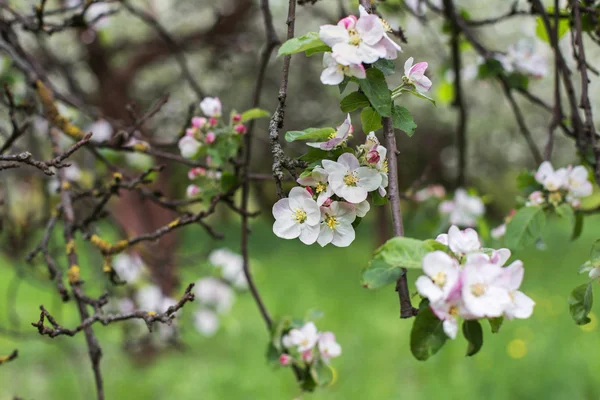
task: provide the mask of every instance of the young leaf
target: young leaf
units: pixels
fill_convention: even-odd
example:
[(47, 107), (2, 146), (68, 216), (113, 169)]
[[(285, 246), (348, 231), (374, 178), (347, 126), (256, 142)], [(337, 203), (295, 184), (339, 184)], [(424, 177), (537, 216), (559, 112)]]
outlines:
[(495, 77), (503, 73), (504, 70), (502, 65), (499, 60), (493, 59), (487, 59), (483, 64), (479, 65), (477, 77), (480, 79), (484, 79), (491, 78)]
[(361, 112), (361, 121), (363, 132), (367, 134), (372, 131), (376, 131), (382, 127), (381, 117), (373, 108), (369, 107), (365, 107)]
[(577, 325), (585, 325), (591, 321), (588, 315), (590, 313), (593, 303), (593, 299), (592, 282), (574, 288), (568, 299), (570, 312), (573, 319)]
[(528, 206), (518, 210), (507, 225), (505, 237), (507, 247), (517, 249), (532, 244), (540, 237), (546, 222), (546, 218), (542, 206)]
[(481, 324), (476, 320), (467, 320), (463, 322), (462, 330), (464, 337), (468, 342), (468, 346), (466, 356), (472, 356), (476, 354), (481, 348), (483, 344), (483, 334)]
[(495, 318), (489, 318), (488, 321), (489, 321), (492, 333), (498, 333), (501, 327), (504, 320), (504, 317), (497, 317)]
[(563, 204), (555, 208), (555, 212), (562, 218), (566, 219), (572, 228), (574, 228), (576, 221), (575, 213), (571, 205), (567, 203), (563, 203)]
[(389, 75), (393, 74), (395, 70), (395, 66), (393, 62), (389, 60), (381, 58), (371, 65), (381, 71), (384, 75)]
[(572, 237), (571, 235), (571, 240), (576, 240), (581, 234), (583, 229), (584, 217), (583, 213), (579, 212), (575, 212), (575, 224), (573, 230)]
[(328, 152), (317, 148), (313, 148), (311, 147), (308, 151), (299, 158), (302, 162), (303, 161), (310, 163), (322, 160), (322, 159), (327, 158), (328, 154)]
[(536, 181), (533, 173), (529, 170), (525, 169), (526, 170), (521, 171), (517, 177), (517, 188), (522, 191), (526, 191), (527, 195), (537, 190), (541, 189), (541, 185)]
[(387, 204), (388, 201), (387, 196), (381, 196), (378, 191), (375, 191), (371, 193), (373, 205), (379, 206)]
[(265, 118), (270, 116), (270, 114), (268, 111), (260, 109), (261, 108), (254, 108), (249, 110), (248, 110), (241, 114), (241, 122), (244, 123), (250, 120), (261, 118)]
[(428, 305), (421, 308), (415, 319), (411, 332), (410, 343), (411, 351), (414, 357), (418, 360), (425, 361), (439, 351), (443, 346), (447, 340), (447, 336), (443, 329), (443, 321), (437, 318)]
[[(536, 20), (536, 34), (539, 38), (547, 43), (551, 43), (542, 17), (538, 17)], [(569, 19), (561, 18), (558, 25), (558, 40), (569, 30)], [(552, 16), (554, 15), (554, 7), (547, 7), (547, 13)], [(554, 30), (554, 18), (553, 17), (549, 20), (553, 30)]]
[(335, 132), (335, 128), (326, 127), (328, 128), (309, 128), (302, 131), (290, 131), (286, 132), (285, 137), (286, 141), (291, 142), (299, 140), (318, 140), (327, 139), (331, 134)]
[(403, 107), (397, 105), (392, 109), (392, 114), (393, 124), (394, 128), (399, 129), (403, 131), (410, 137), (412, 137), (417, 126), (414, 121), (413, 117), (407, 109)]
[(423, 241), (405, 237), (395, 237), (389, 240), (376, 251), (376, 255), (381, 257), (388, 264), (400, 267), (407, 268), (421, 269), (421, 263), (424, 256), (428, 253), (433, 251), (446, 249), (446, 246), (434, 240)]
[(508, 75), (507, 80), (509, 87), (516, 89), (528, 90), (529, 79), (526, 75), (520, 73), (512, 73)]
[(371, 289), (376, 289), (397, 281), (403, 273), (400, 267), (391, 265), (385, 262), (380, 256), (377, 256), (370, 261), (368, 267), (363, 272), (361, 285), (366, 288)]
[(600, 239), (599, 239), (594, 242), (594, 243), (591, 250), (590, 256), (590, 260), (593, 266), (600, 266)]
[(340, 105), (342, 111), (348, 113), (356, 110), (360, 108), (369, 107), (370, 104), (366, 96), (362, 93), (357, 91), (358, 92), (353, 92), (348, 95), (341, 100)]
[(387, 117), (391, 116), (392, 101), (391, 92), (388, 88), (384, 74), (379, 70), (375, 68), (369, 68), (366, 72), (366, 79), (359, 79), (359, 83), (360, 87), (370, 102), (372, 107), (383, 117)]
[(289, 55), (301, 52), (306, 52), (310, 51), (310, 55), (320, 51), (326, 51), (330, 50), (330, 47), (320, 40), (319, 36), (317, 32), (310, 32), (300, 37), (293, 38), (285, 42), (279, 49), (278, 53), (278, 57), (284, 55)]

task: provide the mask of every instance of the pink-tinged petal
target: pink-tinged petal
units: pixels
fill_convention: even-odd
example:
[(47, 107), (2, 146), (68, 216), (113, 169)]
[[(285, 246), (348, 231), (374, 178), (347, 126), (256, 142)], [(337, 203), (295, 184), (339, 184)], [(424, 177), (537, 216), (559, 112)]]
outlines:
[(409, 71), (409, 75), (408, 76), (412, 78), (416, 78), (422, 76), (425, 72), (428, 66), (428, 62), (421, 62), (412, 66)]
[(411, 57), (407, 59), (404, 65), (404, 72), (405, 76), (409, 77), (410, 76), (410, 72), (414, 59), (415, 58)]
[(385, 31), (380, 19), (375, 15), (366, 15), (368, 16), (363, 16), (357, 21), (356, 25), (356, 29), (360, 36), (363, 42), (368, 45), (374, 45), (378, 43), (382, 38), (385, 32)]
[(357, 17), (353, 15), (350, 15), (340, 20), (337, 25), (346, 29), (352, 29), (354, 28), (357, 21)]
[(432, 85), (432, 83), (430, 79), (425, 76), (423, 76), (418, 79), (413, 80), (414, 83), (417, 90), (421, 92), (425, 92), (429, 91)]
[(365, 79), (366, 77), (366, 71), (363, 65), (361, 64), (350, 64), (349, 67), (348, 71), (348, 75), (351, 76), (355, 77), (359, 79)]
[[(333, 138), (325, 142), (320, 143), (319, 148), (326, 151), (334, 149), (336, 146), (340, 144), (343, 140), (342, 138)], [(315, 146), (310, 146), (313, 147)]]
[(364, 7), (365, 6), (359, 5), (359, 14), (361, 18), (370, 15)]
[(337, 85), (341, 83), (344, 79), (344, 75), (342, 71), (335, 67), (330, 67), (323, 70), (323, 71), (320, 77), (321, 82), (326, 85)]
[(289, 203), (289, 199), (288, 198), (284, 198), (279, 200), (273, 205), (272, 209), (272, 213), (275, 218), (278, 219), (290, 217), (292, 216), (292, 214)]
[(337, 162), (345, 167), (349, 170), (352, 171), (358, 169), (360, 166), (358, 159), (353, 154), (349, 153), (344, 153), (338, 158)]

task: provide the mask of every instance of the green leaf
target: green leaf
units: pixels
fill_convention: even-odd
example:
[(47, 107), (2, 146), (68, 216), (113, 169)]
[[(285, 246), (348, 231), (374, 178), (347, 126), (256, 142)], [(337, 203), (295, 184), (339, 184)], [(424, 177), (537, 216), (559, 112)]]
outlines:
[(405, 108), (397, 105), (392, 109), (392, 114), (393, 124), (394, 128), (399, 129), (403, 131), (410, 137), (412, 137), (417, 126), (410, 112)]
[(248, 110), (241, 114), (241, 121), (242, 123), (246, 122), (250, 120), (261, 118), (265, 118), (270, 116), (270, 114), (268, 111), (260, 109), (261, 108), (255, 108)]
[(370, 261), (368, 267), (363, 272), (361, 285), (366, 288), (371, 289), (376, 289), (397, 281), (403, 273), (401, 268), (386, 263), (380, 256), (377, 256)]
[(483, 64), (479, 65), (477, 77), (480, 79), (484, 79), (496, 77), (502, 74), (504, 70), (502, 65), (500, 61), (495, 59), (491, 58), (486, 60)]
[(590, 256), (590, 260), (593, 266), (600, 266), (600, 239), (599, 239), (594, 242), (594, 243), (591, 250)]
[(526, 75), (519, 73), (512, 73), (508, 75), (507, 80), (509, 87), (515, 89), (519, 89), (526, 90), (528, 89), (529, 79)]
[(302, 131), (288, 131), (285, 135), (285, 139), (287, 142), (291, 142), (299, 140), (315, 140), (328, 139), (331, 134), (335, 132), (334, 128), (326, 127), (328, 128), (308, 128)]
[(446, 246), (434, 240), (429, 240), (423, 241), (406, 237), (394, 237), (388, 241), (376, 250), (376, 255), (380, 256), (385, 262), (391, 265), (399, 267), (408, 268), (421, 269), (421, 263), (423, 258), (426, 254), (436, 250), (447, 250)]
[(387, 204), (388, 200), (387, 196), (381, 196), (378, 191), (373, 191), (375, 192), (371, 192), (372, 199), (373, 205), (379, 206)]
[(344, 78), (342, 82), (338, 85), (340, 95), (341, 94), (345, 91), (345, 90), (349, 82), (351, 82), (351, 78), (347, 77), (349, 76), (344, 76)]
[(325, 158), (329, 155), (327, 151), (316, 148), (311, 147), (307, 152), (300, 157), (298, 158), (302, 161), (304, 161), (309, 163), (319, 161)]
[(483, 333), (481, 325), (478, 320), (467, 320), (463, 322), (462, 328), (463, 334), (465, 338), (468, 342), (468, 346), (466, 356), (472, 356), (476, 354), (481, 348), (483, 344)]
[(225, 170), (222, 174), (221, 179), (221, 188), (223, 192), (228, 192), (236, 186), (238, 182), (238, 179), (236, 175), (230, 172), (226, 171)]
[(574, 288), (568, 299), (569, 307), (572, 318), (579, 325), (585, 325), (591, 321), (588, 315), (590, 313), (593, 303), (593, 299), (592, 282)]
[(348, 113), (356, 110), (362, 108), (369, 107), (370, 103), (366, 96), (362, 93), (357, 91), (358, 92), (353, 92), (348, 95), (341, 100), (340, 105), (342, 112)]
[(388, 88), (384, 74), (379, 70), (375, 68), (369, 68), (366, 72), (366, 79), (359, 79), (359, 83), (360, 87), (370, 102), (372, 107), (383, 117), (387, 117), (391, 116), (392, 101), (391, 92)]
[(556, 214), (560, 216), (562, 218), (566, 219), (572, 228), (574, 228), (576, 223), (576, 220), (575, 213), (571, 205), (567, 203), (563, 203), (563, 204), (555, 208), (555, 210)]
[(583, 229), (584, 217), (583, 213), (581, 212), (575, 212), (575, 224), (571, 238), (571, 240), (576, 240), (581, 234)]
[(402, 88), (402, 92), (406, 92), (411, 94), (419, 98), (424, 99), (430, 101), (435, 107), (436, 105), (436, 101), (428, 96), (422, 93), (415, 90), (409, 89), (404, 88), (403, 90)]
[(505, 237), (507, 247), (517, 249), (532, 244), (540, 237), (546, 222), (546, 218), (542, 206), (530, 206), (519, 209), (507, 225)]
[(382, 127), (381, 117), (373, 108), (369, 107), (365, 107), (361, 112), (360, 117), (361, 115), (361, 122), (363, 131), (366, 135), (370, 132), (378, 130)]
[(504, 317), (497, 317), (495, 318), (489, 318), (488, 321), (489, 321), (492, 333), (498, 333), (503, 323), (504, 319)]
[(414, 357), (418, 360), (425, 361), (438, 352), (443, 346), (447, 340), (447, 336), (443, 330), (443, 321), (437, 318), (426, 302), (425, 305), (421, 307), (419, 312), (415, 318), (411, 332), (410, 343), (411, 351)]
[(381, 58), (371, 65), (381, 71), (384, 75), (392, 75), (395, 71), (395, 67), (394, 63), (390, 60), (389, 60)]
[[(536, 20), (536, 34), (539, 38), (547, 43), (551, 42), (547, 33), (544, 22), (542, 17), (538, 17)], [(558, 37), (559, 41), (563, 35), (569, 31), (569, 19), (561, 18), (558, 25)], [(553, 19), (554, 11), (554, 7), (547, 7), (547, 12), (550, 17), (550, 24), (554, 32), (554, 17)]]
[(541, 189), (541, 185), (536, 181), (533, 173), (526, 169), (521, 171), (517, 177), (517, 188), (522, 191), (526, 191), (528, 195), (529, 194), (539, 189)]
[(290, 55), (301, 52), (305, 52), (309, 55), (319, 52), (329, 51), (331, 48), (321, 41), (317, 32), (310, 32), (302, 36), (288, 40), (278, 49), (278, 57), (284, 55)]

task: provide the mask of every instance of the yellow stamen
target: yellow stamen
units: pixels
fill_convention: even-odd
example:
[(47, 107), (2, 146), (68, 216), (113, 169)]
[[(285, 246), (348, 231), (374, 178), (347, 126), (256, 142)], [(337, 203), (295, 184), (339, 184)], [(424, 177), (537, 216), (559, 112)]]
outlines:
[(437, 286), (442, 287), (446, 284), (447, 278), (445, 273), (440, 271), (436, 275), (432, 277), (432, 280)]
[(358, 46), (361, 42), (362, 40), (355, 29), (349, 29), (348, 32), (350, 37), (349, 44), (356, 46)]
[(307, 215), (305, 211), (301, 209), (297, 208), (296, 210), (295, 208), (295, 214), (294, 219), (296, 222), (301, 224), (305, 222), (307, 218)]
[(479, 283), (478, 283), (471, 286), (471, 291), (474, 296), (479, 297), (485, 294), (487, 287), (486, 289), (486, 285)]
[(317, 194), (322, 192), (326, 190), (326, 185), (320, 182), (318, 182), (316, 187), (315, 190)]
[(383, 26), (385, 31), (388, 32), (388, 33), (393, 31), (391, 27), (387, 21), (381, 18), (380, 19), (380, 20)]
[(458, 315), (459, 311), (458, 307), (454, 306), (450, 306), (448, 313), (453, 316), (454, 316)]
[(359, 181), (359, 179), (357, 175), (353, 172), (348, 171), (348, 173), (344, 176), (343, 181), (347, 186), (356, 186), (356, 185)]
[(336, 217), (329, 215), (326, 216), (325, 221), (326, 225), (332, 230), (335, 230), (339, 224)]

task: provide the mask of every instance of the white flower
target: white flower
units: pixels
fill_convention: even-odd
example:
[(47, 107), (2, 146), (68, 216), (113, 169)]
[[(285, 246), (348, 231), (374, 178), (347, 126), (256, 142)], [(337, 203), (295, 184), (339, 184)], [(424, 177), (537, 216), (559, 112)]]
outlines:
[(320, 206), (329, 198), (334, 194), (332, 189), (328, 182), (328, 178), (329, 174), (326, 170), (322, 168), (317, 166), (313, 170), (310, 175), (303, 178), (298, 178), (297, 182), (304, 186), (309, 186), (315, 188), (315, 192), (317, 195), (317, 205)]
[(375, 15), (363, 14), (364, 9), (361, 5), (361, 16), (355, 23), (353, 18), (346, 18), (338, 22), (338, 25), (324, 25), (320, 27), (319, 36), (321, 40), (332, 48), (333, 56), (338, 63), (345, 65), (368, 63), (373, 63), (379, 59), (385, 57), (387, 53), (386, 49), (380, 42), (385, 32), (384, 27), (380, 19)]
[(445, 201), (440, 204), (439, 211), (442, 214), (450, 214), (450, 223), (459, 226), (471, 227), (477, 225), (477, 218), (483, 215), (485, 211), (485, 207), (481, 199), (475, 196), (468, 195), (464, 189), (456, 189), (453, 201)]
[(419, 294), (429, 299), (431, 303), (445, 300), (449, 295), (459, 281), (460, 269), (458, 262), (447, 254), (441, 251), (436, 251), (426, 254), (422, 261), (423, 272), (427, 275), (420, 276), (415, 283)]
[(405, 63), (404, 67), (405, 75), (407, 82), (414, 85), (417, 91), (421, 92), (425, 92), (429, 91), (432, 85), (431, 81), (428, 77), (424, 75), (426, 70), (428, 66), (428, 62), (421, 62), (413, 65), (414, 58), (410, 57)]
[(506, 224), (502, 224), (496, 227), (491, 230), (490, 234), (493, 239), (499, 239), (503, 237), (505, 235), (506, 231)]
[(347, 117), (342, 124), (338, 127), (336, 132), (325, 142), (311, 142), (307, 143), (308, 146), (325, 150), (331, 150), (345, 142), (350, 134), (354, 131), (351, 123), (350, 114), (348, 114)]
[(106, 120), (101, 119), (94, 122), (94, 123), (87, 127), (86, 131), (93, 133), (91, 140), (95, 142), (103, 142), (111, 139), (113, 131), (112, 125)]
[(352, 223), (356, 218), (356, 211), (354, 205), (343, 202), (333, 201), (329, 207), (321, 207), (321, 216), (322, 222), (320, 226), (320, 232), (317, 241), (319, 245), (324, 246), (330, 243), (338, 247), (347, 247), (355, 240), (355, 232)]
[(120, 278), (129, 283), (135, 282), (141, 275), (145, 267), (143, 262), (137, 254), (133, 253), (133, 254), (122, 253), (115, 257), (113, 263), (113, 267), (116, 272)]
[(356, 216), (361, 218), (365, 217), (368, 212), (370, 209), (370, 203), (366, 200), (360, 203), (356, 204), (347, 203), (352, 205), (353, 206), (356, 213)]
[(543, 204), (545, 202), (545, 198), (543, 192), (539, 191), (535, 191), (529, 195), (528, 200), (525, 205), (528, 206), (534, 206)]
[(550, 162), (544, 161), (539, 167), (535, 175), (536, 181), (541, 184), (549, 191), (556, 191), (567, 186), (568, 182), (568, 172), (566, 168), (561, 168), (555, 171), (552, 166)]
[[(398, 51), (402, 51), (400, 46), (391, 39), (387, 34), (389, 32), (393, 32), (390, 26), (387, 22), (380, 18), (378, 18), (379, 22), (383, 28), (383, 34), (381, 39), (378, 43), (379, 46), (382, 46), (385, 50), (385, 54), (384, 58), (391, 60), (396, 59)], [(359, 8), (360, 18), (370, 16), (362, 5)]]
[(212, 310), (202, 308), (194, 313), (194, 326), (198, 332), (205, 336), (209, 337), (214, 335), (217, 331), (219, 327), (219, 319), (217, 315)]
[(512, 318), (524, 319), (528, 318), (532, 315), (535, 302), (522, 292), (518, 290), (522, 282), (524, 273), (523, 263), (519, 260), (517, 260), (507, 267), (502, 269), (502, 274), (500, 279), (504, 287), (509, 293), (511, 301), (505, 309), (504, 314), (507, 319), (514, 319)]
[(464, 255), (481, 249), (481, 243), (478, 235), (476, 231), (470, 228), (461, 231), (456, 225), (452, 225), (448, 232), (447, 244), (454, 254)]
[(75, 163), (71, 162), (71, 164), (69, 167), (63, 168), (65, 178), (70, 181), (72, 182), (76, 182), (80, 180), (81, 178), (81, 170)]
[(508, 72), (517, 72), (537, 78), (544, 77), (548, 72), (548, 67), (547, 62), (544, 56), (538, 52), (535, 51), (535, 41), (527, 39), (522, 39), (518, 42), (510, 46), (509, 47), (506, 55), (498, 55), (494, 57), (502, 63), (503, 68)]
[(462, 300), (467, 311), (477, 318), (488, 317), (499, 317), (511, 303), (511, 299), (508, 291), (500, 278), (503, 271), (501, 267), (491, 262), (488, 256), (481, 253), (467, 255), (467, 260), (461, 275), (462, 285)]
[(178, 145), (182, 156), (189, 159), (194, 157), (202, 146), (202, 143), (190, 136), (184, 136), (179, 140)]
[(383, 198), (387, 193), (386, 189), (388, 185), (388, 171), (387, 150), (384, 146), (376, 145), (373, 150), (377, 152), (379, 158), (377, 162), (374, 166), (379, 173), (381, 177), (381, 183), (378, 188), (378, 192)]
[(458, 316), (468, 316), (468, 312), (464, 309), (464, 305), (459, 297), (454, 296), (450, 301), (441, 301), (429, 304), (432, 311), (439, 319), (443, 321), (442, 327), (447, 336), (452, 339), (455, 339), (458, 331)]
[(354, 64), (344, 65), (337, 62), (330, 52), (325, 52), (323, 58), (323, 65), (324, 69), (321, 74), (320, 79), (323, 84), (330, 85), (337, 85), (341, 83), (345, 76), (354, 77), (365, 80), (366, 76), (365, 67), (361, 64)]
[(351, 203), (360, 203), (366, 199), (368, 192), (375, 190), (381, 185), (382, 178), (379, 172), (368, 167), (361, 167), (357, 158), (352, 153), (344, 153), (338, 158), (337, 162), (329, 160), (322, 160), (323, 168), (329, 173), (328, 181), (336, 195), (341, 197)]
[(590, 279), (595, 279), (600, 278), (600, 266), (596, 267), (591, 268), (588, 275)]
[(233, 291), (230, 286), (218, 279), (213, 277), (206, 277), (197, 281), (194, 290), (195, 298), (202, 304), (214, 307), (218, 313), (226, 313), (231, 309), (235, 296)]
[(201, 101), (200, 106), (201, 109), (204, 114), (209, 117), (213, 117), (217, 118), (221, 116), (221, 103), (219, 98), (206, 97)]
[(589, 176), (588, 171), (585, 167), (580, 165), (575, 167), (568, 170), (567, 182), (569, 193), (572, 197), (579, 198), (588, 196), (592, 194), (593, 190), (592, 183), (588, 180)]
[(340, 356), (342, 352), (341, 346), (336, 342), (335, 335), (331, 332), (324, 332), (319, 335), (318, 343), (318, 347), (321, 357), (324, 362), (328, 362), (332, 358)]
[(136, 301), (140, 309), (147, 311), (151, 311), (159, 313), (163, 313), (172, 305), (174, 300), (164, 295), (159, 287), (154, 285), (150, 285), (142, 288), (137, 291), (136, 296)]
[(243, 260), (242, 256), (227, 249), (217, 249), (210, 253), (209, 258), (210, 263), (217, 267), (221, 268), (223, 278), (231, 283), (235, 287), (239, 289), (243, 289), (247, 288), (247, 281), (243, 269)]
[(313, 322), (308, 322), (299, 329), (294, 328), (289, 331), (287, 335), (282, 338), (282, 343), (284, 347), (289, 348), (294, 346), (298, 346), (297, 350), (300, 352), (304, 352), (313, 348), (317, 342), (319, 337), (316, 326)]
[(276, 220), (273, 226), (273, 231), (278, 237), (286, 239), (293, 239), (299, 237), (303, 243), (309, 245), (314, 243), (319, 235), (319, 225), (321, 213), (317, 204), (312, 198), (311, 194), (306, 189), (299, 187), (294, 187), (290, 192), (288, 198), (281, 199), (273, 205), (272, 213)]
[(200, 187), (194, 184), (190, 184), (192, 185), (188, 185), (186, 189), (186, 196), (189, 198), (193, 198), (199, 195), (201, 190)]

